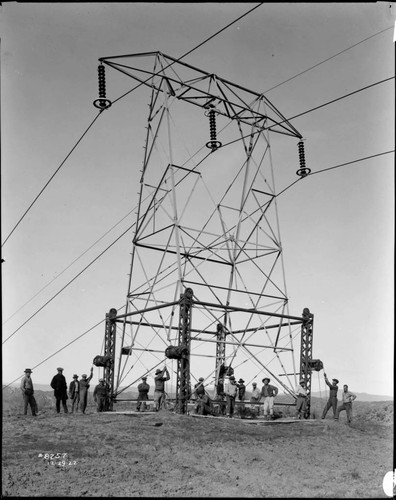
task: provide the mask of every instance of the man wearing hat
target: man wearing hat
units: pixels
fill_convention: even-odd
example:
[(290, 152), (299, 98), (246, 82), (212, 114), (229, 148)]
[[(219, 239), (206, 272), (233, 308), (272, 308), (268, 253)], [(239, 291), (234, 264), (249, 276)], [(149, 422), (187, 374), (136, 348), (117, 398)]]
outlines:
[(303, 417), (306, 411), (307, 398), (307, 394), (306, 385), (304, 380), (301, 380), (299, 384), (296, 389), (295, 393), (297, 397), (296, 404), (296, 418), (300, 420), (302, 415)]
[(99, 384), (95, 386), (95, 388), (93, 394), (94, 401), (97, 403), (97, 412), (102, 412), (106, 411), (107, 403), (108, 388), (103, 378), (99, 378)]
[(235, 378), (233, 375), (229, 377), (229, 382), (226, 386), (225, 388), (226, 402), (226, 414), (228, 418), (232, 418), (234, 413), (235, 407), (235, 401), (238, 391), (238, 386), (236, 382)]
[(245, 404), (244, 406), (243, 402), (245, 399), (246, 387), (242, 378), (240, 378), (237, 385), (238, 385), (238, 399), (241, 403), (242, 402), (239, 406), (239, 411), (241, 415), (245, 409)]
[(165, 382), (170, 379), (170, 376), (166, 366), (162, 369), (156, 369), (154, 380), (155, 380), (154, 401), (155, 405), (155, 411), (159, 411), (165, 404), (166, 399), (165, 390)]
[[(148, 377), (144, 376), (141, 378), (142, 382), (138, 385), (138, 399), (136, 409), (139, 412), (142, 405), (142, 411), (146, 411), (146, 401), (148, 401), (148, 394), (150, 389), (150, 385), (148, 384), (147, 383), (147, 378)], [(143, 406), (142, 404), (143, 401)]]
[(20, 386), (22, 393), (24, 401), (24, 415), (27, 415), (27, 411), (28, 405), (30, 405), (32, 416), (37, 416), (37, 404), (33, 394), (34, 392), (33, 383), (31, 377), (32, 369), (28, 368), (24, 371), (25, 375), (21, 380)]
[(90, 386), (89, 383), (91, 380), (93, 376), (93, 367), (91, 367), (90, 374), (91, 375), (87, 378), (87, 374), (82, 374), (81, 376), (81, 380), (79, 381), (80, 399), (80, 408), (83, 414), (85, 414), (88, 398), (88, 390)]
[(74, 373), (73, 377), (73, 381), (69, 383), (69, 396), (72, 402), (72, 407), (71, 411), (73, 414), (74, 410), (74, 407), (76, 407), (76, 412), (78, 412), (78, 408), (80, 399), (80, 383), (78, 380), (78, 375)]
[(59, 367), (57, 369), (58, 374), (53, 377), (50, 385), (54, 390), (54, 395), (56, 399), (56, 409), (57, 413), (60, 413), (60, 407), (61, 401), (64, 411), (64, 413), (68, 413), (68, 410), (66, 402), (68, 398), (67, 393), (67, 385), (65, 377), (63, 375), (63, 368)]
[(328, 400), (322, 414), (322, 419), (325, 419), (327, 413), (330, 408), (333, 408), (333, 417), (336, 418), (337, 404), (337, 396), (339, 379), (332, 379), (332, 383), (330, 383), (327, 377), (326, 373), (324, 373), (324, 378), (326, 383), (330, 389), (329, 399)]
[(342, 398), (342, 405), (338, 408), (337, 413), (335, 418), (338, 422), (339, 417), (339, 413), (344, 410), (346, 411), (347, 417), (347, 422), (351, 424), (352, 418), (352, 403), (356, 398), (357, 396), (353, 393), (349, 391), (348, 385), (344, 385), (343, 387)]
[(272, 419), (274, 418), (274, 397), (276, 397), (278, 393), (278, 388), (274, 386), (269, 384), (270, 380), (267, 376), (262, 381), (264, 384), (261, 390), (261, 396), (264, 401), (264, 418), (267, 419), (269, 414), (269, 418)]
[(261, 392), (257, 387), (257, 383), (253, 381), (252, 386), (252, 390), (251, 395), (250, 402), (253, 403), (252, 407), (255, 412), (257, 412), (257, 417), (259, 414), (259, 406), (258, 404), (261, 398)]

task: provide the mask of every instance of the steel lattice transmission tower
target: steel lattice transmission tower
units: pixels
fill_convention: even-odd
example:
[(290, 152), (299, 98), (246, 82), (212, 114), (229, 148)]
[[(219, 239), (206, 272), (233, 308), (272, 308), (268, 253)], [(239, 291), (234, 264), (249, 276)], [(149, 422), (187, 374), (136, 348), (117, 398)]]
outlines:
[[(285, 140), (301, 140), (302, 136), (264, 95), (247, 89), (158, 52), (103, 58), (99, 61), (144, 85), (150, 91), (137, 215), (132, 247), (130, 273), (125, 310), (116, 317), (120, 332), (120, 358), (117, 364), (116, 396), (130, 375), (133, 384), (144, 374), (150, 373), (173, 356), (164, 357), (165, 350), (173, 347), (179, 366), (172, 371), (177, 374), (178, 397), (182, 412), (190, 393), (190, 376), (195, 380), (203, 374), (207, 382), (213, 383), (216, 391), (221, 380), (221, 368), (232, 365), (238, 372), (248, 372), (247, 363), (252, 364), (251, 377), (268, 374), (289, 393), (296, 383), (292, 325), (302, 325), (301, 316), (289, 316), (270, 142), (270, 134), (282, 134)], [(182, 350), (186, 341), (189, 360), (181, 368)], [(185, 306), (186, 290), (192, 301), (185, 312), (179, 312)], [(103, 108), (108, 107), (109, 101), (103, 101)]]

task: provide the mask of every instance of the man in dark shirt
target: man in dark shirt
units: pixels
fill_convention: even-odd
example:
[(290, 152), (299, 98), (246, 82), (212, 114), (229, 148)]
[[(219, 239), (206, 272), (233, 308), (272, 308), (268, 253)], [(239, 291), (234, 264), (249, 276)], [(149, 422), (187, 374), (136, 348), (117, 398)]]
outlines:
[(56, 399), (56, 409), (57, 413), (60, 413), (60, 407), (61, 401), (64, 411), (64, 413), (68, 413), (68, 410), (66, 402), (68, 398), (67, 393), (67, 385), (65, 377), (63, 375), (63, 368), (59, 367), (57, 369), (58, 373), (53, 378), (50, 385), (54, 390), (54, 395)]
[(322, 414), (322, 419), (325, 419), (327, 413), (330, 408), (333, 408), (333, 415), (334, 419), (336, 417), (337, 405), (337, 396), (338, 388), (337, 384), (339, 383), (339, 379), (332, 379), (332, 383), (330, 383), (327, 377), (326, 373), (324, 373), (324, 377), (326, 383), (330, 389), (329, 399), (328, 400)]
[(95, 388), (93, 394), (94, 401), (97, 403), (97, 412), (102, 412), (106, 411), (106, 406), (108, 389), (104, 379), (102, 377), (100, 380), (99, 378), (99, 383)]
[(166, 400), (165, 391), (165, 382), (170, 379), (169, 372), (165, 366), (163, 370), (159, 369), (156, 370), (154, 380), (155, 380), (154, 403), (155, 401), (155, 411), (160, 411), (161, 407), (165, 406), (165, 398)]
[(148, 384), (147, 383), (147, 378), (145, 375), (143, 378), (142, 376), (142, 381), (138, 386), (138, 400), (136, 408), (137, 411), (140, 411), (141, 406), (143, 411), (147, 410), (146, 409), (146, 401), (148, 401), (148, 393), (150, 389), (150, 385)]

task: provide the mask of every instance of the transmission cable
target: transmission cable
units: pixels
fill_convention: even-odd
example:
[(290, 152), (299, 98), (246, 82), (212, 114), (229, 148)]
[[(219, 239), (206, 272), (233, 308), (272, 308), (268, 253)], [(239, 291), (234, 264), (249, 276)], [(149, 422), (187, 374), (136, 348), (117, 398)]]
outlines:
[[(338, 168), (345, 166), (377, 157), (387, 154), (393, 153), (396, 151), (394, 150), (391, 150), (365, 157), (354, 160), (323, 169), (312, 172), (311, 172), (305, 177), (308, 177), (315, 174)], [(278, 197), (295, 184), (303, 179), (303, 177), (300, 177), (288, 186), (278, 193), (277, 193), (276, 197)]]
[[(90, 332), (95, 328), (99, 326), (105, 320), (102, 320), (96, 324), (77, 337), (61, 348), (59, 349), (55, 352), (33, 367), (33, 371), (35, 369), (60, 352), (81, 338)], [(3, 389), (8, 387), (14, 383), (15, 382), (19, 380), (19, 376), (17, 379), (15, 379), (7, 385), (3, 386)]]
[[(19, 220), (7, 237), (0, 247), (2, 247), (13, 233), (17, 227), (30, 210), (40, 196), (75, 149), (92, 126), (96, 120), (105, 109), (101, 109), (97, 115), (85, 131), (72, 149), (36, 197)], [(263, 1), (221, 29), (187, 52), (161, 70), (162, 71), (180, 60), (190, 54), (209, 41), (234, 24), (252, 12), (263, 4)], [(114, 99), (113, 104), (133, 91), (148, 81), (153, 77), (157, 75), (152, 75), (146, 81), (142, 82), (115, 100)]]
[(33, 314), (21, 325), (10, 335), (1, 343), (3, 344), (6, 342), (15, 334), (34, 317), (45, 307), (53, 300), (65, 289), (83, 273), (118, 241), (131, 229), (136, 225), (133, 223), (106, 248), (93, 260), (75, 276), (51, 298)]
[(43, 291), (63, 274), (87, 253), (96, 245), (106, 236), (117, 226), (131, 214), (135, 209), (135, 207), (130, 211), (109, 229), (99, 238), (93, 243), (82, 253), (76, 258), (66, 267), (50, 281), (46, 284), (27, 301), (22, 305), (3, 322), (3, 326), (16, 314), (22, 309)]
[(394, 79), (395, 77), (393, 76), (374, 83), (354, 91), (332, 100), (320, 105), (291, 117), (284, 120), (276, 123), (266, 128), (265, 130), (269, 130), (276, 126), (294, 119), (298, 117), (302, 116), (316, 110), (333, 103), (345, 98), (353, 95), (362, 91), (383, 83)]
[(360, 41), (341, 51), (310, 67), (303, 71), (272, 87), (263, 92), (264, 94), (269, 92), (282, 85), (313, 69), (330, 60), (341, 54), (374, 37), (388, 30), (393, 29), (393, 25), (368, 37)]
[(26, 210), (22, 216), (2, 244), (1, 247), (4, 245), (27, 214), (41, 195), (61, 168), (72, 153), (76, 148), (93, 125), (102, 112), (104, 110), (100, 110), (96, 116), (90, 124), (67, 155), (63, 161), (55, 171), (36, 197)]
[(126, 96), (131, 93), (138, 88), (146, 83), (154, 77), (157, 76), (174, 64), (193, 52), (212, 39), (231, 26), (249, 14), (262, 5), (265, 2), (262, 2), (257, 5), (224, 27), (184, 54), (164, 67), (158, 72), (153, 74), (148, 78), (137, 85), (113, 101), (112, 100), (112, 104), (113, 104)]

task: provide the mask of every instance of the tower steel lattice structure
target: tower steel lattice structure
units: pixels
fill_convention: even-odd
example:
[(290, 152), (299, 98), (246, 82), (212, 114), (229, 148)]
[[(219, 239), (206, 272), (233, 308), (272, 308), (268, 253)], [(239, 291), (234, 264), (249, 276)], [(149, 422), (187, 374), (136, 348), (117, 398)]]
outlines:
[(99, 58), (101, 63), (136, 81), (143, 88), (149, 89), (148, 114), (137, 213), (132, 246), (130, 271), (125, 309), (118, 312), (115, 320), (120, 338), (120, 355), (114, 368), (115, 384), (112, 398), (117, 398), (128, 387), (166, 362), (176, 377), (176, 401), (179, 411), (184, 412), (191, 393), (190, 381), (204, 375), (205, 384), (213, 385), (216, 397), (222, 368), (231, 366), (249, 382), (270, 375), (274, 382), (293, 398), (298, 375), (295, 364), (293, 342), (304, 319), (299, 315), (290, 315), (283, 262), (270, 138), (274, 134), (286, 141), (303, 139), (301, 135), (265, 96), (159, 52)]

